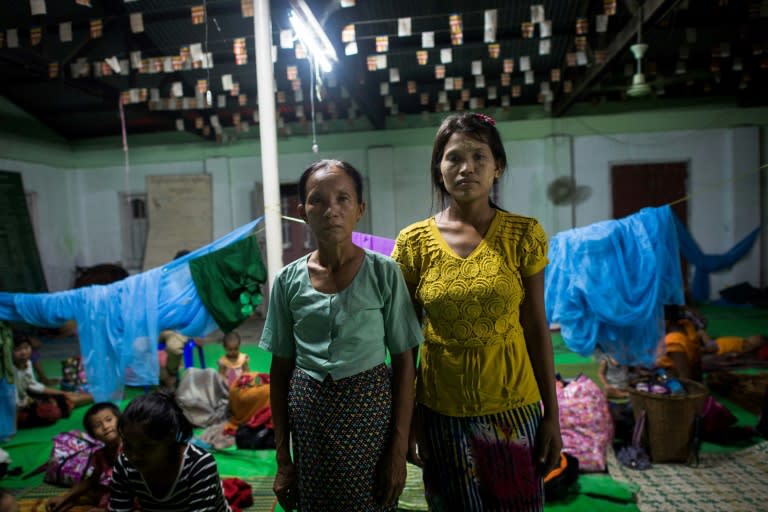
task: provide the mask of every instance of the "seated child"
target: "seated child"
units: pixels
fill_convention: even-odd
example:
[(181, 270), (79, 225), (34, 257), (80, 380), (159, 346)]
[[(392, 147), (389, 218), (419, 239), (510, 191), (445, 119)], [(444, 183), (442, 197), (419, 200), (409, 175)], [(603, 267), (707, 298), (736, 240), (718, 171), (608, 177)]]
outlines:
[[(68, 417), (73, 407), (91, 402), (92, 398), (90, 394), (66, 392), (48, 387), (38, 381), (34, 373), (31, 361), (32, 347), (27, 335), (19, 331), (14, 331), (12, 357), (15, 373), (14, 378), (17, 394), (16, 400), (17, 420), (17, 426), (21, 428), (51, 424), (61, 417)], [(46, 404), (45, 408), (39, 405)]]
[(240, 352), (241, 339), (237, 332), (233, 331), (226, 334), (223, 338), (222, 343), (225, 350), (225, 355), (218, 360), (218, 364), (219, 374), (226, 380), (228, 388), (244, 373), (249, 373), (249, 355)]
[(160, 383), (162, 387), (171, 390), (175, 389), (178, 382), (178, 372), (183, 356), (184, 346), (188, 339), (188, 337), (178, 332), (170, 330), (163, 330), (159, 336), (159, 341), (165, 347), (163, 351), (159, 351), (158, 354), (160, 365)]
[(112, 512), (133, 512), (136, 503), (144, 510), (180, 510), (200, 512), (231, 512), (225, 497), (215, 460), (209, 453), (189, 442), (193, 428), (170, 393), (163, 391), (156, 391), (133, 399), (126, 408), (118, 422), (118, 429), (122, 440), (123, 451), (117, 458), (113, 471), (108, 510)]
[(118, 429), (119, 408), (111, 402), (101, 402), (91, 406), (85, 414), (83, 420), (85, 431), (93, 438), (103, 443), (104, 447), (96, 452), (93, 457), (93, 472), (85, 478), (73, 486), (70, 491), (62, 495), (49, 499), (46, 505), (46, 512), (60, 512), (68, 510), (77, 504), (87, 503), (96, 507), (91, 512), (106, 510), (112, 473), (112, 468), (116, 461), (121, 445)]
[(677, 305), (665, 305), (665, 332), (664, 343), (656, 362), (657, 366), (670, 370), (679, 377), (688, 379), (701, 380), (701, 349), (702, 341), (701, 337), (702, 329), (697, 329), (692, 321), (685, 317), (685, 307)]

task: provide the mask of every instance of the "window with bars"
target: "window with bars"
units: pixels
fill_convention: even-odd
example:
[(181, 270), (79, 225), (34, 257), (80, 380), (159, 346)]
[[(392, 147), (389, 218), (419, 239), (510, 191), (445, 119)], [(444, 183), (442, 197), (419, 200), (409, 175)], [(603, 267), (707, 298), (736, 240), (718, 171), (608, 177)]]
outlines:
[(142, 267), (147, 236), (148, 222), (147, 215), (146, 194), (131, 194), (121, 193), (119, 200), (120, 204), (123, 254), (123, 266), (128, 270), (140, 270)]

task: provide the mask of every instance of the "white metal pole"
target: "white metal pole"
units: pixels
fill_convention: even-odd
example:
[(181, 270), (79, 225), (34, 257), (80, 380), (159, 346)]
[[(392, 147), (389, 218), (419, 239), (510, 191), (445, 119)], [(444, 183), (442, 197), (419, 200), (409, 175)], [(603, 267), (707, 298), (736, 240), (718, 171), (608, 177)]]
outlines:
[(260, 121), (260, 141), (266, 239), (266, 256), (269, 284), (271, 286), (277, 273), (283, 265), (282, 254), (282, 246), (281, 209), (277, 143), (275, 98), (273, 90), (274, 76), (272, 53), (272, 38), (269, 0), (254, 0), (254, 44), (256, 59), (259, 117)]

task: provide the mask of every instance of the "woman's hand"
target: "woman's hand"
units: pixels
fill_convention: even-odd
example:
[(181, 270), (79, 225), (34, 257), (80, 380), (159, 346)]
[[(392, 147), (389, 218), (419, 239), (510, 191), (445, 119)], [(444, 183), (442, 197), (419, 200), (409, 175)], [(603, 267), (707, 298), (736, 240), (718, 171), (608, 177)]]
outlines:
[(273, 490), (282, 508), (287, 511), (295, 510), (298, 505), (298, 497), (297, 478), (295, 464), (290, 464), (279, 465), (273, 486)]
[(558, 417), (553, 418), (545, 415), (540, 424), (537, 433), (535, 446), (534, 461), (542, 477), (547, 475), (553, 469), (559, 466), (560, 460), (560, 454), (563, 446), (561, 437), (559, 421)]
[(408, 448), (407, 461), (421, 468), (424, 468), (424, 460), (428, 458), (425, 448), (425, 443), (423, 442), (422, 425), (418, 408), (413, 413), (409, 435), (409, 443)]
[(395, 505), (404, 488), (407, 471), (406, 466), (406, 459), (405, 455), (401, 454), (401, 450), (388, 449), (384, 454), (378, 468), (377, 483), (377, 497), (382, 505)]

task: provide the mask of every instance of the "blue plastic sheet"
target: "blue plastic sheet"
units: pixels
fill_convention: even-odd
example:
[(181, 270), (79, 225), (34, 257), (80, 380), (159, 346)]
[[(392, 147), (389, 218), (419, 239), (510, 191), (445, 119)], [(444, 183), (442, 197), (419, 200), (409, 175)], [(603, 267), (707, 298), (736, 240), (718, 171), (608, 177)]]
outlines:
[(760, 233), (761, 227), (755, 229), (727, 252), (719, 255), (712, 255), (704, 254), (683, 224), (675, 217), (675, 222), (681, 251), (687, 262), (695, 267), (693, 278), (690, 287), (690, 292), (693, 299), (700, 302), (707, 302), (710, 298), (710, 290), (709, 273), (728, 268), (741, 259), (750, 251)]
[(227, 234), (216, 241), (168, 264), (108, 285), (98, 285), (50, 294), (20, 294), (0, 293), (0, 320), (23, 322), (42, 327), (57, 327), (72, 319), (77, 321), (81, 352), (91, 391), (96, 401), (123, 399), (123, 385), (156, 385), (159, 377), (157, 350), (158, 333), (165, 329), (176, 330), (190, 337), (203, 336), (218, 328), (202, 303), (191, 278), (188, 264), (190, 260), (215, 251), (247, 236), (262, 221), (261, 217)]
[(650, 366), (654, 363), (657, 345), (663, 336), (663, 304), (682, 304), (684, 300), (677, 233), (670, 207), (648, 208), (622, 219), (601, 222), (556, 234), (550, 241), (549, 256), (550, 262), (545, 273), (545, 301), (548, 320), (561, 325), (561, 333), (568, 348), (584, 356), (591, 356), (597, 344), (623, 364)]

